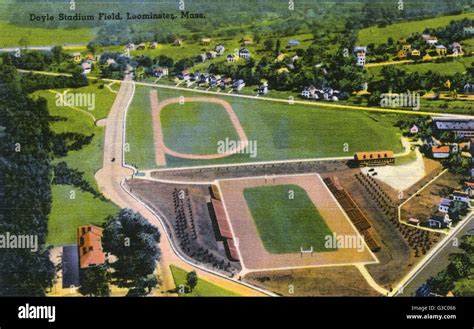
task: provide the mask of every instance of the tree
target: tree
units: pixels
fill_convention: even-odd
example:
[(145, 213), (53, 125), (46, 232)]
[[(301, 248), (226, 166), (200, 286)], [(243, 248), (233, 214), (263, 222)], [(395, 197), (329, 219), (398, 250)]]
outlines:
[(264, 50), (268, 51), (272, 51), (274, 47), (274, 43), (273, 39), (266, 39), (264, 42)]
[(198, 277), (196, 272), (194, 271), (190, 271), (192, 272), (187, 273), (186, 277), (186, 281), (189, 288), (192, 293), (193, 290), (196, 286), (198, 282)]
[(85, 268), (80, 270), (80, 284), (79, 291), (82, 295), (92, 297), (92, 296), (99, 297), (108, 297), (110, 294), (109, 282), (110, 278), (110, 274), (108, 271), (107, 265), (94, 266), (96, 267)]
[(465, 173), (470, 167), (470, 160), (467, 158), (462, 156), (462, 155), (458, 153), (453, 155), (447, 160), (443, 161), (443, 164), (447, 167), (448, 167), (450, 172), (454, 173), (459, 174)]
[(275, 47), (275, 53), (279, 54), (278, 53), (280, 52), (281, 48), (281, 43), (280, 39), (277, 39)]
[(468, 211), (468, 206), (465, 202), (457, 201), (453, 201), (450, 206), (448, 210), (448, 214), (451, 220), (456, 223), (457, 222), (464, 216), (467, 215)]
[(29, 46), (29, 42), (30, 43), (28, 38), (27, 37), (23, 37), (21, 38), (20, 38), (18, 42), (19, 46), (23, 49), (25, 49)]
[[(0, 119), (3, 129), (0, 147), (1, 160), (0, 173), (0, 188), (2, 196), (0, 200), (0, 232), (8, 232), (13, 235), (27, 234), (37, 237), (37, 252), (25, 248), (0, 249), (0, 296), (44, 296), (48, 288), (52, 286), (55, 275), (55, 267), (50, 258), (50, 250), (46, 245), (48, 218), (51, 207), (51, 154), (50, 139), (53, 133), (50, 129), (50, 118), (46, 100), (41, 98), (35, 100), (29, 97), (15, 67), (5, 63), (0, 68)], [(21, 152), (14, 152), (14, 144), (19, 141), (27, 141), (22, 143)]]
[(104, 227), (103, 240), (103, 245), (104, 251), (115, 256), (116, 260), (109, 265), (113, 269), (112, 276), (112, 283), (120, 287), (129, 288), (129, 295), (145, 295), (150, 292), (152, 288), (159, 284), (159, 281), (154, 274), (157, 262), (159, 261), (161, 253), (159, 248), (160, 234), (155, 226), (151, 225), (143, 216), (128, 209), (123, 209), (115, 216), (110, 216), (107, 221)]

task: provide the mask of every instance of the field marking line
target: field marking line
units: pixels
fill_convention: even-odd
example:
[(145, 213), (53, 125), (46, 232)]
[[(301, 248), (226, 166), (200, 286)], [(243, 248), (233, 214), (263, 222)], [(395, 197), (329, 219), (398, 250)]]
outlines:
[(155, 163), (159, 166), (166, 166), (166, 157), (165, 155), (166, 151), (166, 147), (164, 143), (164, 139), (160, 115), (162, 107), (163, 106), (159, 106), (158, 93), (156, 89), (152, 89), (149, 93), (149, 97), (152, 115), (152, 122), (154, 139), (155, 159)]
[(375, 290), (381, 294), (385, 296), (389, 296), (389, 291), (385, 289), (378, 284), (376, 282), (370, 274), (364, 265), (356, 264), (355, 266), (359, 271), (368, 284)]
[(256, 269), (248, 269), (246, 268), (245, 272), (241, 272), (242, 276), (252, 273), (266, 272), (285, 271), (289, 270), (310, 269), (314, 269), (331, 267), (335, 267), (362, 266), (376, 264), (373, 262), (355, 262), (351, 263), (331, 263), (321, 264), (297, 266), (276, 267)]
[[(240, 263), (242, 266), (241, 274), (242, 276), (249, 273), (265, 271), (273, 271), (286, 270), (310, 268), (344, 266), (367, 265), (381, 263), (367, 245), (362, 237), (366, 249), (367, 249), (373, 260), (372, 262), (368, 261), (336, 263), (331, 263), (308, 265), (283, 266), (279, 267), (277, 266), (269, 268), (265, 268), (251, 269), (246, 266), (240, 250), (240, 243), (236, 245)], [(348, 222), (356, 235), (361, 236), (361, 235), (356, 228), (328, 188), (319, 174), (289, 174), (285, 175), (272, 175), (272, 179), (295, 177), (312, 177), (317, 176), (331, 198), (335, 203), (340, 211)], [(227, 204), (224, 198), (224, 194), (220, 185), (221, 181), (230, 181), (256, 179), (264, 179), (268, 177), (267, 175), (259, 176), (249, 178), (245, 177), (217, 180), (213, 183), (217, 186), (223, 207), (234, 241), (239, 239), (235, 233), (232, 221), (228, 212)], [(310, 201), (316, 206), (311, 198)], [(250, 220), (254, 220), (251, 217)], [(259, 236), (256, 237), (261, 239)]]
[[(173, 167), (169, 168), (161, 168), (141, 170), (144, 172), (151, 171), (149, 172), (158, 171), (158, 172), (165, 171), (175, 171), (195, 169), (211, 169), (216, 168), (239, 167), (257, 165), (264, 165), (281, 164), (315, 162), (321, 161), (322, 162), (327, 161), (350, 160), (355, 158), (352, 156), (343, 156), (339, 157), (333, 157), (311, 158), (292, 159), (282, 160), (274, 160), (266, 161), (250, 162), (219, 164), (202, 165), (194, 166)], [(407, 155), (411, 152), (410, 145), (404, 145), (403, 138), (402, 136), (401, 142), (404, 147), (404, 151), (395, 154), (394, 157), (402, 157)]]
[(333, 200), (337, 205), (339, 209), (344, 215), (344, 216), (349, 223), (356, 234), (361, 238), (364, 243), (365, 247), (368, 251), (375, 261), (376, 264), (380, 263), (379, 259), (376, 256), (368, 246), (362, 234), (359, 232), (354, 223), (353, 223), (348, 215), (337, 200), (333, 193), (330, 191), (328, 187), (319, 174), (316, 174), (321, 183), (329, 194)]
[[(87, 111), (73, 106), (67, 105), (65, 106), (74, 110), (82, 113), (87, 115), (92, 118), (92, 119), (94, 123), (95, 124), (97, 120), (94, 115)], [(58, 95), (58, 94), (60, 95), (61, 93), (51, 89), (48, 89), (48, 92)]]

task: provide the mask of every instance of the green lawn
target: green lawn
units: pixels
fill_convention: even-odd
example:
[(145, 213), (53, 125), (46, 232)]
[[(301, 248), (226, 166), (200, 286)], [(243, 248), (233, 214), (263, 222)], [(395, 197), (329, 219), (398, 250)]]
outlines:
[[(54, 245), (74, 244), (77, 226), (92, 223), (100, 224), (109, 215), (115, 214), (119, 209), (113, 204), (94, 198), (91, 194), (82, 192), (71, 186), (62, 186), (53, 185), (53, 202), (48, 224), (48, 243)], [(56, 98), (55, 94), (48, 91), (38, 91), (33, 94), (34, 97), (41, 96), (47, 99), (49, 112), (52, 116), (65, 117), (66, 121), (51, 122), (51, 128), (55, 133), (74, 132), (90, 135), (94, 134), (92, 142), (78, 151), (70, 151), (66, 157), (55, 159), (53, 163), (65, 161), (69, 167), (85, 172), (83, 178), (97, 189), (97, 185), (94, 176), (97, 170), (102, 168), (104, 128), (95, 125), (93, 118), (83, 112), (66, 107), (58, 107), (55, 102)], [(70, 90), (71, 93), (95, 93), (95, 109), (91, 112), (97, 119), (106, 117), (112, 105), (116, 95), (107, 89), (99, 89), (97, 84), (92, 84), (86, 87)], [(75, 190), (76, 198), (70, 199), (70, 190)], [(83, 111), (89, 111), (84, 107), (80, 107)], [(61, 93), (62, 90), (55, 90)]]
[(332, 234), (319, 212), (308, 196), (305, 190), (296, 185), (280, 185), (276, 186), (267, 186), (244, 189), (244, 195), (247, 203), (265, 248), (268, 252), (277, 254), (284, 253), (295, 253), (299, 252), (301, 247), (305, 249), (313, 247), (315, 252), (333, 251), (334, 249), (325, 248), (325, 237)]
[(87, 43), (93, 39), (95, 34), (94, 29), (85, 27), (71, 29), (73, 28), (50, 28), (17, 26), (4, 21), (0, 21), (0, 30), (2, 32), (0, 36), (0, 47), (8, 47), (19, 46), (19, 40), (22, 38), (26, 38), (28, 46), (43, 46), (62, 45), (68, 43)]
[[(52, 208), (48, 224), (48, 233), (47, 244), (57, 246), (76, 243), (77, 234), (76, 231), (78, 226), (91, 224), (100, 226), (105, 220), (107, 216), (115, 214), (118, 210), (116, 206), (109, 202), (104, 202), (94, 198), (90, 193), (85, 193), (71, 186), (59, 185), (53, 185), (52, 191), (53, 199)], [(75, 198), (71, 200), (71, 191), (75, 192)]]
[(135, 95), (129, 108), (127, 116), (126, 141), (129, 146), (129, 152), (126, 153), (126, 162), (140, 169), (151, 168), (155, 168), (156, 167), (155, 163), (153, 133), (151, 111), (149, 99), (149, 88), (145, 88), (140, 86), (136, 86)]
[[(198, 278), (198, 282), (196, 287), (194, 288), (192, 292), (185, 294), (180, 294), (180, 296), (199, 297), (211, 297), (240, 296), (232, 292), (224, 289), (206, 281)], [(186, 278), (187, 272), (181, 268), (171, 265), (170, 267), (173, 277), (176, 286), (178, 290), (183, 287), (186, 287)]]
[(162, 109), (160, 116), (164, 135), (165, 145), (177, 152), (196, 154), (216, 154), (219, 141), (223, 141), (227, 138), (233, 141), (238, 141), (239, 137), (226, 111), (221, 105), (212, 103), (191, 102), (187, 102), (183, 104), (171, 104)]
[(372, 26), (367, 28), (361, 29), (358, 34), (357, 44), (366, 45), (373, 43), (377, 45), (378, 44), (386, 43), (388, 37), (392, 37), (395, 41), (403, 37), (407, 37), (416, 32), (423, 32), (424, 29), (429, 28), (437, 28), (446, 26), (453, 20), (461, 20), (465, 18), (470, 19), (474, 19), (474, 12), (462, 14), (438, 17), (434, 18), (421, 20), (398, 23), (393, 24), (383, 27)]
[[(474, 62), (474, 57), (461, 57), (454, 60), (448, 60), (445, 62), (435, 62), (421, 63), (407, 64), (393, 65), (398, 69), (403, 70), (408, 73), (412, 73), (417, 72), (421, 74), (425, 74), (429, 72), (429, 71), (438, 73), (444, 75), (453, 75), (457, 73), (464, 74), (467, 70)], [(379, 66), (377, 67), (371, 67), (367, 68), (367, 73), (376, 79), (381, 79), (380, 73), (383, 67)]]
[[(212, 160), (193, 160), (179, 159), (167, 156), (167, 166), (182, 166), (249, 162), (339, 156), (349, 156), (358, 151), (392, 150), (399, 153), (402, 149), (400, 141), (401, 134), (394, 124), (400, 117), (393, 114), (376, 114), (350, 110), (328, 109), (314, 106), (294, 105), (265, 101), (223, 96), (221, 98), (230, 102), (242, 125), (249, 140), (257, 143), (257, 152), (255, 158), (247, 154), (237, 154), (227, 158)], [(153, 137), (149, 104), (149, 88), (139, 87), (127, 116), (127, 141), (130, 146), (130, 152), (126, 154), (127, 162), (136, 165), (141, 169), (155, 169)], [(159, 99), (182, 96), (203, 96), (193, 92), (158, 89)], [(217, 117), (211, 116), (209, 120), (199, 122), (201, 128), (193, 127), (201, 131), (223, 124)], [(197, 148), (203, 141), (191, 135), (187, 142), (180, 136), (182, 143), (195, 143)], [(347, 142), (348, 150), (343, 149)]]

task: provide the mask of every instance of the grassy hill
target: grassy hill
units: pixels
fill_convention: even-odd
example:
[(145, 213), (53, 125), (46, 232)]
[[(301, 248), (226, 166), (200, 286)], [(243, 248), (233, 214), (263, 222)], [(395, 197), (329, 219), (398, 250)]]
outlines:
[(367, 45), (372, 43), (377, 44), (385, 43), (388, 37), (392, 37), (395, 41), (403, 37), (407, 37), (411, 34), (417, 32), (423, 32), (424, 29), (429, 28), (439, 28), (448, 25), (453, 20), (461, 20), (465, 18), (470, 19), (474, 19), (474, 12), (464, 13), (464, 14), (444, 16), (428, 19), (398, 23), (393, 24), (383, 27), (372, 26), (367, 28), (361, 29), (358, 34), (357, 43), (361, 45)]
[[(47, 243), (53, 245), (61, 245), (75, 243), (77, 226), (88, 224), (101, 224), (107, 216), (115, 214), (118, 209), (114, 204), (95, 198), (89, 193), (82, 192), (77, 188), (67, 185), (52, 185), (53, 202), (48, 224), (48, 238)], [(86, 107), (74, 109), (67, 107), (58, 107), (55, 103), (55, 94), (50, 91), (39, 91), (33, 94), (47, 99), (49, 111), (51, 115), (65, 118), (66, 120), (51, 123), (51, 128), (56, 133), (75, 132), (87, 135), (94, 134), (94, 137), (89, 145), (84, 146), (81, 150), (69, 152), (66, 157), (55, 159), (53, 163), (64, 161), (72, 168), (84, 172), (83, 178), (97, 189), (97, 185), (94, 176), (95, 172), (102, 166), (103, 142), (105, 129), (95, 125), (93, 118), (85, 113)], [(86, 87), (70, 90), (71, 93), (95, 93), (96, 107), (91, 113), (98, 119), (106, 117), (116, 96), (106, 88), (100, 89), (98, 84), (93, 84)], [(75, 198), (71, 198), (71, 191), (75, 192)], [(54, 90), (59, 93), (63, 90)]]
[(3, 31), (0, 35), (0, 47), (12, 47), (19, 46), (19, 40), (22, 38), (26, 38), (28, 46), (43, 46), (62, 45), (66, 43), (87, 43), (93, 39), (95, 35), (95, 29), (86, 27), (78, 28), (56, 28), (54, 29), (50, 28), (34, 27), (18, 26), (4, 21), (0, 21), (0, 31)]

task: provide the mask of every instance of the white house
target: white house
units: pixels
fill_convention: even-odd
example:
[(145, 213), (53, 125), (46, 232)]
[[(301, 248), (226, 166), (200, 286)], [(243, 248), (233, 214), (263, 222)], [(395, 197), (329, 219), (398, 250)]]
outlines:
[(474, 27), (472, 26), (470, 27), (465, 27), (464, 30), (464, 34), (471, 35), (473, 35), (474, 33)]
[(217, 45), (214, 49), (214, 50), (217, 54), (219, 56), (223, 55), (225, 51), (225, 48), (223, 44), (221, 44)]
[[(316, 95), (317, 97), (317, 89), (315, 86), (311, 85), (309, 87), (305, 87), (301, 93), (301, 96), (304, 98), (310, 99), (311, 98), (315, 98), (314, 96)], [(319, 98), (318, 96), (317, 98)]]
[(244, 86), (245, 88), (245, 84), (244, 80), (240, 79), (238, 80), (233, 83), (233, 89), (237, 91), (240, 91)]
[(241, 58), (245, 58), (243, 59), (249, 60), (251, 55), (250, 56), (250, 51), (246, 48), (240, 48), (239, 51), (239, 57)]
[(261, 84), (257, 89), (257, 93), (260, 95), (265, 95), (269, 92), (268, 85), (266, 84)]
[(125, 48), (129, 50), (135, 50), (136, 48), (135, 44), (131, 43), (128, 43)]
[(288, 45), (289, 47), (298, 46), (300, 45), (300, 42), (301, 41), (292, 39), (288, 41)]
[(459, 54), (463, 53), (462, 46), (459, 42), (455, 42), (451, 44), (451, 47), (454, 54)]
[(448, 214), (447, 215), (446, 213), (444, 217), (440, 216), (433, 216), (429, 218), (428, 223), (430, 227), (435, 228), (441, 229), (442, 228), (450, 227), (452, 222)]
[(431, 46), (433, 46), (437, 44), (438, 43), (438, 39), (437, 38), (433, 36), (429, 36), (426, 40), (426, 43)]
[(81, 66), (83, 70), (83, 74), (89, 74), (91, 72), (92, 68), (92, 64), (89, 62), (83, 62), (81, 65)]
[(410, 133), (413, 134), (417, 134), (419, 132), (419, 128), (415, 125), (413, 125), (410, 129)]
[(357, 58), (356, 65), (359, 66), (364, 66), (366, 63), (366, 53), (364, 52), (357, 52), (356, 56)]
[(169, 74), (169, 69), (166, 67), (158, 67), (153, 70), (154, 75), (158, 77), (164, 76), (168, 76)]
[(465, 182), (464, 185), (464, 192), (468, 194), (470, 197), (474, 197), (474, 183), (472, 182)]
[(183, 70), (178, 76), (179, 79), (187, 81), (188, 80), (190, 80), (190, 75), (189, 70)]
[(469, 207), (470, 205), (470, 198), (468, 193), (459, 191), (455, 191), (452, 193), (453, 199), (454, 201), (458, 201), (466, 203)]
[(226, 60), (228, 63), (234, 63), (236, 60), (236, 56), (232, 54), (228, 54), (230, 55), (227, 55)]
[(453, 200), (448, 199), (446, 198), (442, 198), (438, 208), (438, 210), (443, 213), (448, 213), (449, 209), (450, 206)]

